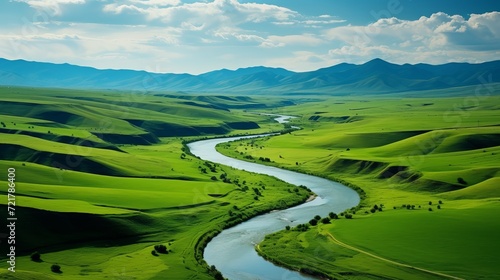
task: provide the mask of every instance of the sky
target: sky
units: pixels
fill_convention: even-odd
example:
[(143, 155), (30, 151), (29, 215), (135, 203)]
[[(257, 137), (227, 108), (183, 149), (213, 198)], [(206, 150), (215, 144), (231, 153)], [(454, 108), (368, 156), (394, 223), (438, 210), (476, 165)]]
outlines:
[(185, 73), (198, 74), (220, 69), (234, 69), (255, 66), (279, 67), (299, 72), (310, 71), (344, 62), (358, 64), (377, 58), (399, 64), (463, 62), (475, 63), (500, 59), (500, 1), (486, 0), (354, 0), (350, 1), (328, 0), (215, 0), (211, 1), (179, 0), (4, 0), (0, 2), (0, 58), (59, 63), (67, 63), (104, 69), (131, 69), (165, 73)]

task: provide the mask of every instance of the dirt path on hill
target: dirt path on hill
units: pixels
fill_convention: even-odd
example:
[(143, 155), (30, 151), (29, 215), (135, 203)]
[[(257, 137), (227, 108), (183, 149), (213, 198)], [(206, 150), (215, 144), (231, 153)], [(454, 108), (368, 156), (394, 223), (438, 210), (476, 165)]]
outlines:
[(459, 280), (464, 280), (466, 279), (462, 278), (446, 274), (439, 272), (426, 269), (413, 266), (401, 263), (384, 258), (368, 252), (349, 245), (342, 242), (335, 238), (331, 233), (327, 232), (326, 233), (331, 240), (338, 245), (348, 249), (353, 250), (380, 260), (386, 262), (399, 266), (413, 269), (428, 273), (447, 278)]

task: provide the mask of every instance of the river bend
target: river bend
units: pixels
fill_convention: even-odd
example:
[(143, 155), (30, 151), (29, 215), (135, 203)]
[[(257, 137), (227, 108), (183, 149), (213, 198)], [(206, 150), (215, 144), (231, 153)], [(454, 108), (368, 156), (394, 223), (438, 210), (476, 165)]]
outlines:
[(339, 183), (323, 178), (282, 169), (239, 160), (222, 155), (216, 151), (215, 146), (218, 144), (246, 138), (268, 136), (264, 135), (224, 138), (199, 141), (188, 144), (191, 153), (205, 160), (256, 173), (270, 175), (295, 185), (305, 185), (318, 195), (314, 200), (294, 207), (261, 215), (223, 231), (209, 242), (204, 251), (204, 258), (209, 265), (215, 265), (220, 272), (227, 278), (233, 280), (251, 280), (260, 279), (264, 280), (315, 279), (273, 264), (260, 257), (253, 247), (263, 240), (265, 235), (284, 229), (288, 225), (292, 227), (307, 222), (316, 215), (325, 216), (330, 212), (339, 213), (357, 205), (360, 200), (358, 194), (353, 190)]

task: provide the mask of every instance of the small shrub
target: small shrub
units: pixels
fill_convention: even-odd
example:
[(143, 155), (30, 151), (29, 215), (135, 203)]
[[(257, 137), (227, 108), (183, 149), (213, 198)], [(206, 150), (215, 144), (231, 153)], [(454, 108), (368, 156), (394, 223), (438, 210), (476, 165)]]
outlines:
[(285, 228), (287, 231), (290, 230), (290, 226), (287, 225)]
[(51, 271), (55, 273), (61, 273), (61, 269), (60, 265), (56, 264), (53, 264), (51, 267)]
[(467, 185), (467, 183), (462, 177), (458, 177), (460, 178), (457, 178), (457, 182), (463, 185)]
[(429, 211), (433, 211), (431, 207), (428, 208)]
[(322, 219), (321, 218), (319, 215), (317, 215), (313, 218), (318, 221)]
[(39, 262), (41, 261), (41, 257), (40, 253), (36, 252), (34, 252), (30, 257), (32, 261)]
[(330, 218), (333, 219), (338, 219), (338, 215), (336, 213), (330, 212), (329, 215)]
[(162, 244), (159, 244), (154, 246), (155, 251), (159, 252), (157, 253), (161, 253), (165, 254), (168, 253), (167, 247), (166, 246)]

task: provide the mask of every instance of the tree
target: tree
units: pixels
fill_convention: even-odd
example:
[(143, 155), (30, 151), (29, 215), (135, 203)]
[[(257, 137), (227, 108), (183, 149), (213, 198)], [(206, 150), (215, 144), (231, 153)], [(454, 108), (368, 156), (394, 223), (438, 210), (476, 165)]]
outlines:
[(331, 219), (338, 219), (338, 215), (336, 213), (332, 212), (331, 212), (328, 214)]
[(330, 219), (327, 217), (324, 218), (320, 221), (324, 224), (329, 224), (330, 223)]
[(310, 225), (311, 223), (311, 226), (316, 226), (318, 221), (319, 220), (313, 219), (312, 218), (309, 222)]
[(34, 252), (30, 257), (32, 261), (39, 262), (41, 261), (41, 257), (40, 253), (36, 252)]
[(61, 273), (61, 269), (60, 265), (56, 264), (53, 264), (51, 267), (51, 271), (55, 273)]
[(462, 177), (458, 177), (460, 178), (457, 178), (457, 182), (464, 185), (467, 185), (467, 183)]
[(167, 254), (168, 252), (168, 251), (165, 245), (161, 244), (156, 245), (154, 247), (155, 251), (157, 251), (159, 253)]
[(287, 231), (290, 230), (290, 226), (288, 224), (285, 228)]
[(317, 215), (313, 218), (318, 221), (321, 219), (321, 216)]

